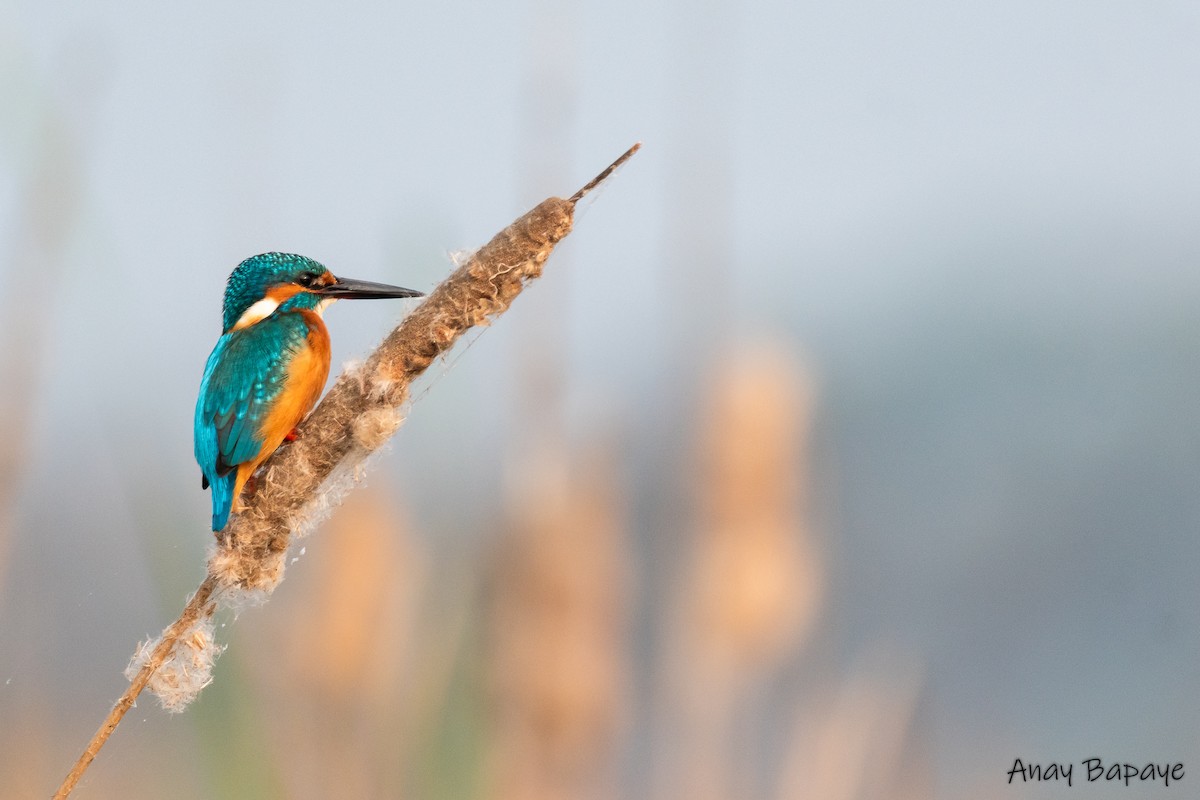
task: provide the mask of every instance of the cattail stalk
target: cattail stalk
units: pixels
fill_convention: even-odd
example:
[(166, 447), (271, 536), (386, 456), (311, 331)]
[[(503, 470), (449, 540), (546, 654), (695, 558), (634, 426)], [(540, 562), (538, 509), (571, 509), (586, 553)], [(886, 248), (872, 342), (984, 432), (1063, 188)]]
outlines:
[(226, 528), (208, 562), (208, 574), (182, 612), (155, 643), (143, 643), (126, 673), (132, 683), (101, 725), (54, 797), (67, 797), (142, 690), (148, 686), (168, 710), (181, 711), (211, 679), (211, 663), (222, 647), (213, 640), (211, 619), (219, 605), (235, 607), (266, 598), (282, 578), (286, 553), (294, 536), (304, 535), (321, 519), (349, 482), (337, 478), (359, 474), (364, 460), (390, 437), (404, 420), (402, 410), (411, 382), (468, 330), (501, 315), (528, 283), (538, 277), (553, 248), (571, 231), (576, 203), (640, 149), (638, 143), (569, 199), (550, 197), (508, 226), (446, 278), (384, 341), (365, 362), (344, 372), (312, 414), (299, 428), (297, 441), (273, 454), (260, 474), (258, 490)]

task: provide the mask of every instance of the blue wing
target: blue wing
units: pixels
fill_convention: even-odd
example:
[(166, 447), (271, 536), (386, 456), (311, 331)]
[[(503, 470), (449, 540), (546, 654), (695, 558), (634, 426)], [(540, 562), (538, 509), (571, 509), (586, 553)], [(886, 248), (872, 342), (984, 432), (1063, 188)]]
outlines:
[(287, 314), (265, 320), (248, 328), (224, 334), (218, 341), (207, 362), (196, 407), (194, 423), (194, 452), (203, 474), (203, 480), (213, 488), (213, 531), (225, 528), (232, 504), (237, 465), (255, 460), (263, 447), (258, 429), (282, 387), (288, 364), (303, 342), (308, 330), (299, 315)]

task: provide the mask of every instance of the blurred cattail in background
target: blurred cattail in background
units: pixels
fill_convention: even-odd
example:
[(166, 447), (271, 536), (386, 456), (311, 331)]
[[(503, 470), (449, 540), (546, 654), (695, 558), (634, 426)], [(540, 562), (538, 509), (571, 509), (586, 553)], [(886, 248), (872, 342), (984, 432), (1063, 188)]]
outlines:
[(547, 448), (538, 453), (514, 479), (506, 534), (499, 544), (489, 580), (486, 647), (489, 724), (488, 781), (485, 796), (497, 800), (538, 800), (609, 797), (615, 795), (617, 742), (625, 719), (629, 663), (627, 627), (629, 570), (624, 508), (613, 463), (605, 454), (573, 464), (559, 451)]
[(750, 733), (739, 727), (739, 710), (761, 696), (761, 683), (797, 651), (817, 617), (824, 578), (819, 551), (809, 525), (806, 504), (808, 441), (815, 399), (809, 378), (788, 354), (763, 344), (739, 349), (714, 360), (706, 385), (706, 401), (701, 409), (693, 482), (694, 512), (690, 553), (681, 554), (684, 570), (674, 597), (667, 652), (660, 677), (661, 696), (665, 701), (669, 777), (661, 788), (665, 796), (701, 800), (750, 795), (749, 776), (756, 770), (754, 736), (764, 735), (750, 719)]

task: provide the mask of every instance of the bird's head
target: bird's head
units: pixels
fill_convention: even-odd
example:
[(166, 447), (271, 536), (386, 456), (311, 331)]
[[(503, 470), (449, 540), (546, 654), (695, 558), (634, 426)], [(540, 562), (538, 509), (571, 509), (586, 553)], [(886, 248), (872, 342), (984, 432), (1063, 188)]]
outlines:
[(421, 292), (389, 285), (336, 277), (321, 263), (301, 255), (271, 252), (254, 256), (241, 262), (230, 275), (225, 289), (223, 327), (225, 332), (248, 327), (266, 318), (280, 307), (320, 309), (337, 299), (374, 299), (416, 297), (422, 296)]

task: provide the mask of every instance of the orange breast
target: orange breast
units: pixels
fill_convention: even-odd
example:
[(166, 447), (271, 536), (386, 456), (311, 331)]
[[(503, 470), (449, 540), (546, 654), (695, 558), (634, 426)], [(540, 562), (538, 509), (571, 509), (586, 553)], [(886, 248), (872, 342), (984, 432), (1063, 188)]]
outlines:
[(261, 456), (260, 463), (279, 446), (285, 436), (308, 414), (319, 398), (326, 382), (330, 366), (330, 342), (326, 327), (318, 315), (308, 310), (297, 312), (305, 316), (309, 331), (305, 346), (291, 359), (283, 388), (261, 426), (260, 433), (263, 438), (265, 455)]
[(234, 510), (241, 510), (240, 495), (245, 482), (270, 455), (277, 449), (284, 439), (309, 412), (320, 397), (328, 376), (330, 365), (330, 341), (326, 327), (318, 315), (308, 309), (295, 312), (304, 315), (309, 331), (305, 344), (289, 363), (284, 384), (259, 428), (259, 433), (264, 445), (253, 461), (239, 465), (234, 491)]

